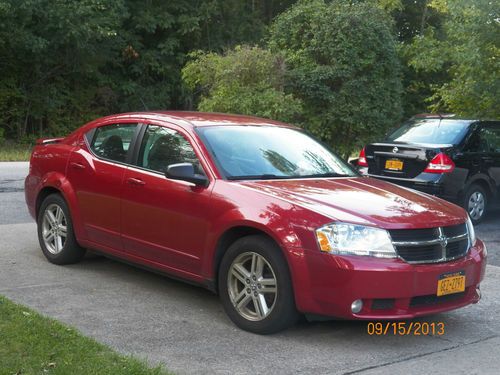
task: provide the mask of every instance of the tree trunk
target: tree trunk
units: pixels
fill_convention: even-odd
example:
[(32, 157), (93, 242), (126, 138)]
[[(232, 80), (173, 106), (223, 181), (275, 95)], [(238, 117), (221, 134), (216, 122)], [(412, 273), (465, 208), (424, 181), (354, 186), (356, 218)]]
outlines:
[(20, 141), (24, 138), (25, 138), (29, 120), (31, 103), (29, 102), (27, 106), (25, 117), (23, 123), (19, 124), (18, 123), (17, 131), (18, 141)]
[(420, 34), (422, 37), (424, 34), (427, 17), (428, 9), (428, 0), (426, 0), (425, 2), (424, 0), (422, 15), (421, 19)]

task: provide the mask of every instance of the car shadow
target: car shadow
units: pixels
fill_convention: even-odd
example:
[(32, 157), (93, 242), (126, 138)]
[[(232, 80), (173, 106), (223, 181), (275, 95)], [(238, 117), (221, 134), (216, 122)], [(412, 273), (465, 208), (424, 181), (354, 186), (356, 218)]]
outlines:
[[(239, 331), (229, 319), (224, 312), (217, 295), (201, 286), (191, 284), (171, 277), (167, 275), (160, 274), (91, 252), (88, 253), (82, 262), (69, 266), (72, 270), (87, 273), (93, 279), (101, 279), (100, 284), (105, 286), (108, 282), (112, 282), (117, 289), (130, 290), (137, 300), (141, 294), (146, 294), (154, 297), (155, 301), (164, 301), (166, 305), (177, 304), (180, 311), (199, 311), (201, 316), (196, 316), (196, 320), (209, 320), (221, 328)], [(290, 339), (299, 338), (303, 340), (310, 335), (314, 335), (315, 339), (324, 334), (333, 335), (356, 337), (374, 336), (367, 332), (368, 321), (342, 320), (327, 317), (309, 316), (302, 316), (298, 323), (290, 329), (272, 336), (277, 337), (285, 337)], [(438, 314), (433, 316), (411, 320), (415, 322), (447, 321), (447, 314)], [(250, 333), (241, 331), (243, 335)], [(384, 336), (395, 336), (390, 334)]]

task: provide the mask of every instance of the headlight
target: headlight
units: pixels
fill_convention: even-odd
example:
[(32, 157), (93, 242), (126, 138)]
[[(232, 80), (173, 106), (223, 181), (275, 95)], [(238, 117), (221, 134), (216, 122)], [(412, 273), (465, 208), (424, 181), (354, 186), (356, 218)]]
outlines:
[(343, 223), (334, 223), (322, 227), (316, 230), (316, 236), (321, 251), (337, 254), (370, 256), (384, 258), (395, 258), (397, 255), (393, 246), (388, 231), (372, 227)]
[(472, 222), (469, 216), (468, 216), (466, 224), (467, 226), (467, 231), (469, 236), (470, 246), (474, 246), (476, 243), (476, 236), (474, 227)]

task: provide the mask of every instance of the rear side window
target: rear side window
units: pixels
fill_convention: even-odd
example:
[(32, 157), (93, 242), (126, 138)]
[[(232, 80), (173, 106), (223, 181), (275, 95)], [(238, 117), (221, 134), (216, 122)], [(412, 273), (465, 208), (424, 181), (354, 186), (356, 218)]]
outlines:
[(498, 126), (489, 126), (483, 127), (480, 131), (480, 138), (484, 144), (485, 152), (500, 153), (500, 125)]
[(190, 143), (177, 131), (160, 126), (149, 125), (144, 135), (141, 145), (138, 158), (138, 166), (144, 168), (163, 173), (165, 173), (169, 165), (181, 163), (191, 163), (195, 168), (195, 173), (204, 175), (203, 170), (195, 153)]
[(129, 150), (136, 130), (137, 124), (114, 124), (100, 127), (96, 129), (91, 143), (90, 147), (95, 154), (100, 157), (114, 161), (125, 162)]

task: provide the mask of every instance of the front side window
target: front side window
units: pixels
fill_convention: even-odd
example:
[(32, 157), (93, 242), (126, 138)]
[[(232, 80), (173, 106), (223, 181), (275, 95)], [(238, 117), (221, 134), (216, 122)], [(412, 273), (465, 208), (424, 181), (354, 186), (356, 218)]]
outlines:
[(147, 169), (163, 173), (165, 173), (169, 165), (181, 163), (191, 163), (195, 168), (195, 173), (205, 175), (199, 161), (191, 145), (181, 134), (174, 130), (166, 128), (161, 126), (149, 125), (146, 130), (141, 145), (138, 158), (138, 166)]
[(90, 147), (95, 154), (100, 157), (114, 161), (125, 162), (133, 139), (137, 124), (115, 124), (111, 125), (102, 126), (96, 129)]
[(358, 174), (342, 160), (312, 138), (300, 131), (288, 128), (265, 126), (215, 126), (199, 128), (198, 132), (203, 138), (226, 178), (235, 180), (242, 179), (304, 178), (323, 177), (356, 176)]

